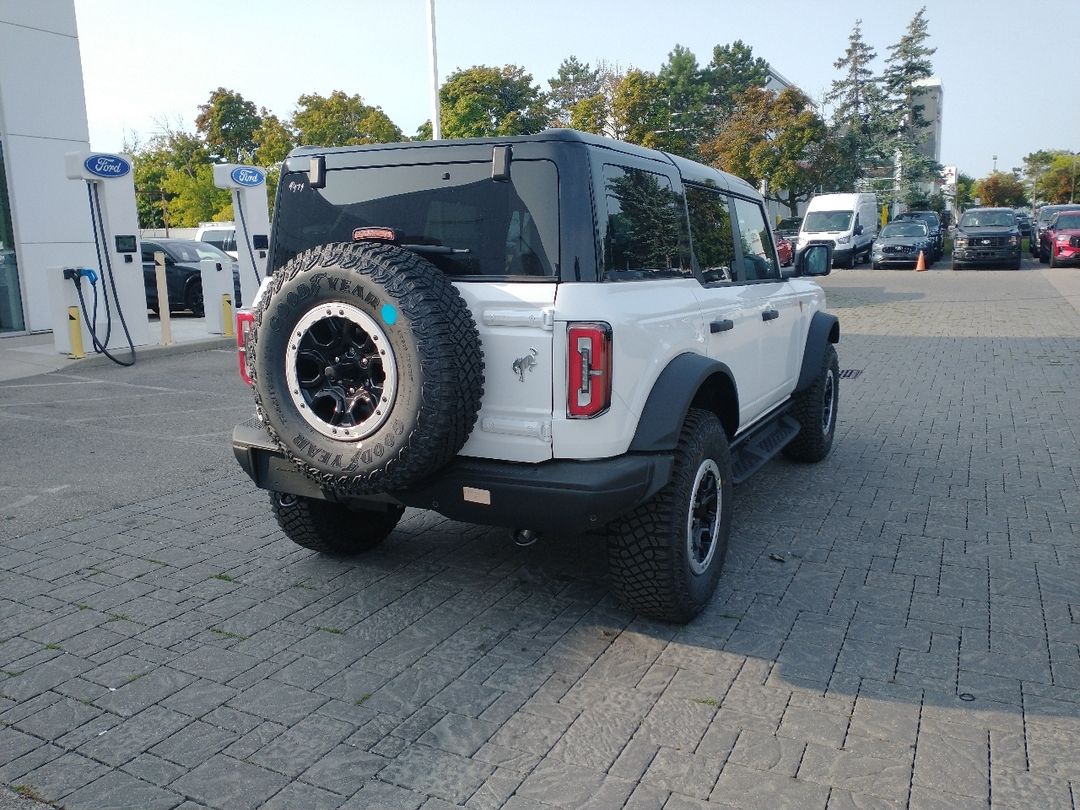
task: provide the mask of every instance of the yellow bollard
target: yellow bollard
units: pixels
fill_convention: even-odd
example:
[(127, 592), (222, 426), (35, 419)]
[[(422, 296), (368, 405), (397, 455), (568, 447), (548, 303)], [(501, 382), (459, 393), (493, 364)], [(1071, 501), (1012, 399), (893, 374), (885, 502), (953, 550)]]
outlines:
[(223, 336), (228, 337), (232, 337), (235, 335), (233, 314), (232, 299), (229, 294), (223, 294), (222, 301)]
[(75, 306), (71, 306), (67, 308), (70, 345), (70, 352), (68, 356), (71, 359), (81, 359), (85, 358), (85, 353), (82, 340), (81, 324), (79, 314), (79, 308)]

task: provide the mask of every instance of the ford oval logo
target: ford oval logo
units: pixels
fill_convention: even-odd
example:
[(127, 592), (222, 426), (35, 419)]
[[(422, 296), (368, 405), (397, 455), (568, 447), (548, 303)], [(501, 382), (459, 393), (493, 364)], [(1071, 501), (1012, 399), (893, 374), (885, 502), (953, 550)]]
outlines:
[(230, 175), (233, 181), (242, 186), (252, 187), (260, 185), (264, 182), (265, 178), (264, 172), (257, 168), (245, 167), (238, 167), (233, 169)]
[(109, 178), (121, 177), (129, 173), (131, 167), (127, 160), (116, 155), (102, 154), (95, 154), (87, 158), (84, 162), (85, 169), (90, 173), (98, 177)]

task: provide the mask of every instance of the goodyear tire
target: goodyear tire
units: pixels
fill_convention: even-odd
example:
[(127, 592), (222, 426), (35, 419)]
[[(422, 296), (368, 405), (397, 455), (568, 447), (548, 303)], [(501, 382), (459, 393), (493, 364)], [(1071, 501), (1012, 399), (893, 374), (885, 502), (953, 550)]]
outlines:
[(354, 511), (340, 504), (289, 494), (273, 492), (271, 496), (272, 508), (279, 526), (289, 539), (301, 546), (317, 552), (338, 556), (346, 556), (365, 552), (380, 544), (392, 531), (402, 516), (405, 508), (391, 505), (384, 511)]
[(793, 460), (812, 463), (823, 460), (831, 450), (835, 433), (839, 401), (839, 371), (837, 354), (833, 345), (829, 343), (824, 354), (822, 367), (813, 384), (805, 390), (793, 395), (792, 416), (799, 422), (800, 432), (782, 451), (786, 457)]
[(722, 570), (731, 528), (732, 504), (731, 459), (726, 435), (718, 418), (709, 411), (690, 409), (676, 449), (672, 480), (651, 499), (609, 526), (608, 551), (609, 572), (615, 593), (628, 608), (660, 620), (680, 623), (689, 621), (708, 604)]
[(463, 299), (445, 275), (416, 254), (391, 245), (374, 243), (333, 243), (302, 253), (279, 270), (256, 310), (249, 362), (259, 417), (278, 446), (308, 477), (327, 489), (358, 494), (400, 490), (426, 477), (451, 460), (463, 446), (476, 419), (483, 391), (483, 357), (477, 328)]

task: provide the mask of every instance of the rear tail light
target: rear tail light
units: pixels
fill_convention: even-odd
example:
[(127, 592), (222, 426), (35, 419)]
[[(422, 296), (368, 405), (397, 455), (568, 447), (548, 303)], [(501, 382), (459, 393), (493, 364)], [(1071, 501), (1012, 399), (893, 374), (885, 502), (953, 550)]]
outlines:
[(254, 311), (241, 309), (236, 312), (236, 333), (240, 376), (247, 385), (252, 385), (252, 381), (247, 369), (247, 347), (254, 328)]
[(592, 418), (606, 411), (610, 405), (612, 386), (612, 329), (607, 323), (571, 323), (568, 327), (568, 364), (567, 417), (572, 418)]

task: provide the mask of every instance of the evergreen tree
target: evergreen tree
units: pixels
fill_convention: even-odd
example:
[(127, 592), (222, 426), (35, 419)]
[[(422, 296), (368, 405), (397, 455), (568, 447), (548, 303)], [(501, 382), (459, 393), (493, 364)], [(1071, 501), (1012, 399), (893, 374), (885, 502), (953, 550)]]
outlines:
[(575, 107), (582, 102), (593, 98), (602, 92), (601, 67), (593, 68), (587, 63), (582, 63), (572, 54), (559, 65), (557, 76), (548, 80), (550, 90), (549, 99), (553, 122), (559, 126), (566, 126), (570, 123)]
[(877, 55), (874, 49), (862, 38), (861, 19), (857, 19), (849, 37), (848, 46), (843, 57), (834, 62), (834, 68), (841, 71), (841, 78), (834, 80), (824, 99), (826, 103), (832, 105), (831, 138), (835, 142), (838, 159), (835, 169), (840, 187), (854, 188), (857, 181), (872, 174), (893, 156), (885, 154), (885, 134), (882, 117), (883, 94), (880, 85), (874, 76), (871, 67)]
[(695, 56), (689, 49), (677, 44), (658, 73), (662, 96), (667, 106), (667, 122), (658, 132), (660, 148), (670, 152), (691, 158), (695, 157), (702, 137), (709, 89)]
[(891, 150), (896, 160), (896, 171), (891, 194), (886, 194), (892, 201), (907, 205), (917, 185), (936, 178), (940, 171), (940, 165), (921, 151), (928, 134), (927, 129), (930, 124), (923, 115), (924, 107), (919, 101), (919, 83), (933, 75), (931, 57), (937, 50), (926, 45), (929, 34), (924, 5), (913, 17), (904, 34), (896, 44), (890, 46), (882, 83), (885, 95), (884, 120), (891, 135)]
[(715, 137), (725, 125), (736, 106), (737, 100), (751, 87), (764, 87), (769, 77), (769, 64), (765, 59), (753, 56), (752, 47), (739, 40), (731, 44), (714, 46), (711, 62), (703, 69), (703, 80), (706, 87), (705, 123), (706, 137)]

